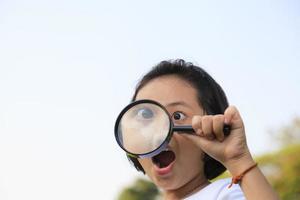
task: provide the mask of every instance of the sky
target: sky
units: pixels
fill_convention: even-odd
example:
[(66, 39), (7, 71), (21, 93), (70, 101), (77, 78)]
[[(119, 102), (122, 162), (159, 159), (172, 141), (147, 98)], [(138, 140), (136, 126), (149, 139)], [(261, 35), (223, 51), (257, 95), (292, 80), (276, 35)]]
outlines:
[(115, 120), (121, 109), (127, 105), (138, 81), (150, 68), (162, 60), (182, 58), (206, 69), (221, 85), (227, 94), (230, 104), (237, 106), (240, 111), (245, 123), (249, 148), (254, 155), (273, 151), (276, 146), (269, 133), (287, 124), (295, 117), (300, 116), (300, 36), (300, 2), (296, 0), (276, 1), (267, 0), (241, 1), (199, 1), (155, 0), (149, 1), (127, 0), (96, 1), (44, 0), (0, 0), (0, 200), (48, 200), (115, 199), (123, 188), (141, 176), (128, 162), (125, 155), (115, 141), (113, 129)]

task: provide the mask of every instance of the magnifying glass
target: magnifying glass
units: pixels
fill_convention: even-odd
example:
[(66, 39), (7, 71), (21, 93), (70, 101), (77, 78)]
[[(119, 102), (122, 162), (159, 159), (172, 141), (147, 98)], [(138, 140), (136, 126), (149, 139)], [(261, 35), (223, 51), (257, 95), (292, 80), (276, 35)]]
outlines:
[[(146, 99), (144, 100), (139, 100), (131, 103), (124, 108), (119, 115), (116, 121), (114, 131), (116, 140), (119, 146), (129, 155), (138, 158), (150, 157), (154, 156), (158, 154), (166, 148), (174, 132), (180, 133), (191, 134), (195, 134), (193, 129), (191, 125), (183, 125), (179, 126), (173, 124), (171, 117), (166, 109), (162, 105), (155, 101)], [(225, 124), (223, 130), (225, 135), (229, 135), (230, 131), (230, 126)]]

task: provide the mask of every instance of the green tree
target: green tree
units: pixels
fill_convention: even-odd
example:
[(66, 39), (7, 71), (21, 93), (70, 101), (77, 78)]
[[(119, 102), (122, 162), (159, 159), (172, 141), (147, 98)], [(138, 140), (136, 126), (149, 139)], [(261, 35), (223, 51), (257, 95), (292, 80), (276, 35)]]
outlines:
[(144, 179), (140, 179), (140, 178), (136, 180), (133, 185), (126, 188), (121, 192), (118, 198), (118, 200), (155, 200), (158, 196), (159, 192), (156, 186), (151, 182)]
[(274, 139), (278, 142), (281, 147), (280, 150), (274, 153), (266, 154), (256, 158), (263, 172), (266, 176), (274, 188), (279, 194), (282, 200), (300, 200), (300, 136), (300, 118), (295, 118), (291, 123), (279, 129), (273, 133)]
[(258, 162), (260, 167), (273, 187), (279, 194), (282, 200), (299, 200), (300, 198), (300, 144), (291, 145), (287, 146), (279, 151), (278, 152), (261, 156), (256, 159)]

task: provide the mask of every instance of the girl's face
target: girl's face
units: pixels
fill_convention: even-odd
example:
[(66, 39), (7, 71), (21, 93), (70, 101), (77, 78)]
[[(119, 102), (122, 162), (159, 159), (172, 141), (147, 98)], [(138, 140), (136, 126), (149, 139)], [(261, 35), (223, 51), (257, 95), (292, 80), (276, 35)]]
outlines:
[[(192, 188), (194, 184), (198, 184), (206, 179), (204, 175), (202, 157), (203, 159), (203, 151), (200, 149), (192, 142), (182, 134), (174, 133), (167, 149), (158, 155), (152, 158), (148, 158), (138, 159), (147, 174), (157, 186), (165, 190), (178, 190), (185, 187)], [(174, 124), (181, 125), (191, 125), (193, 115), (203, 115), (204, 111), (199, 105), (197, 99), (197, 91), (187, 82), (175, 75), (166, 75), (152, 80), (143, 87), (138, 93), (135, 100), (148, 99), (153, 100), (158, 102), (164, 106), (172, 117)]]

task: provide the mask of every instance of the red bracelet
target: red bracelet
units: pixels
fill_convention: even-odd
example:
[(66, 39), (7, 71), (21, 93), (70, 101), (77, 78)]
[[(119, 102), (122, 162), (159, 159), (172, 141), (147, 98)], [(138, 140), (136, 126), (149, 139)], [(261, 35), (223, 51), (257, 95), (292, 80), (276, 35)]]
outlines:
[(232, 177), (232, 179), (231, 184), (227, 187), (230, 188), (231, 188), (233, 184), (237, 184), (240, 183), (245, 174), (251, 170), (252, 169), (256, 167), (257, 165), (257, 163), (255, 163), (255, 164), (251, 166), (247, 169), (241, 174), (237, 176)]

